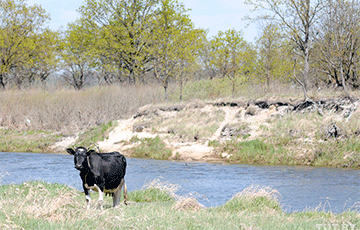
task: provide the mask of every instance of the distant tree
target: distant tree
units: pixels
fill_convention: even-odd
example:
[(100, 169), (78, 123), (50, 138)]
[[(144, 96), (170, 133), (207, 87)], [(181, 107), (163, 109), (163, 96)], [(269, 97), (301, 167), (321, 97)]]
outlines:
[(265, 19), (280, 23), (289, 39), (291, 39), (294, 45), (300, 52), (303, 61), (302, 80), (297, 78), (298, 83), (302, 86), (305, 100), (309, 99), (307, 93), (308, 87), (308, 82), (310, 70), (310, 52), (312, 48), (312, 41), (314, 37), (314, 30), (323, 9), (325, 1), (321, 0), (285, 0), (281, 1), (275, 0), (247, 0), (247, 3), (253, 5), (255, 10), (264, 10), (271, 13), (266, 15), (261, 15), (255, 18), (257, 20)]
[(211, 41), (205, 37), (205, 38), (202, 39), (203, 44), (199, 50), (198, 48), (198, 54), (200, 62), (207, 77), (211, 79), (215, 78), (218, 74), (219, 74), (217, 69), (212, 60), (212, 56), (211, 55), (216, 47), (212, 46)]
[(0, 81), (0, 87), (5, 88), (10, 72), (14, 73), (14, 68), (23, 71), (25, 66), (29, 67), (34, 61), (34, 57), (39, 54), (37, 51), (38, 46), (37, 42), (41, 33), (45, 32), (45, 24), (49, 19), (49, 17), (39, 5), (29, 6), (25, 3), (25, 0), (4, 0), (0, 2)]
[(61, 50), (62, 68), (64, 71), (62, 75), (66, 82), (73, 86), (75, 89), (80, 90), (84, 85), (86, 81), (93, 73), (92, 66), (96, 57), (96, 48), (92, 45), (96, 43), (96, 37), (90, 32), (85, 23), (84, 24), (82, 20), (78, 20), (73, 23), (69, 23), (66, 32), (65, 30), (64, 38), (61, 44)]
[(169, 80), (175, 78), (180, 66), (184, 66), (186, 62), (194, 62), (196, 58), (197, 49), (200, 44), (197, 40), (204, 32), (203, 30), (195, 29), (193, 24), (186, 13), (185, 6), (174, 0), (162, 0), (156, 17), (152, 40), (151, 52), (154, 76), (160, 81), (164, 89), (166, 101), (168, 98), (168, 92), (167, 92)]
[(243, 38), (241, 32), (232, 29), (224, 32), (219, 31), (218, 35), (213, 38), (212, 43), (212, 62), (217, 68), (220, 73), (223, 77), (227, 77), (232, 83), (232, 95), (235, 96), (236, 88), (237, 83), (241, 83), (245, 82), (249, 80), (249, 75), (254, 69), (255, 62), (256, 52)]
[(318, 29), (318, 35), (316, 41), (316, 48), (319, 53), (317, 62), (320, 70), (332, 79), (339, 86), (343, 88), (346, 95), (350, 97), (347, 85), (348, 83), (355, 88), (360, 87), (360, 80), (358, 76), (357, 66), (360, 60), (359, 52), (360, 50), (360, 5), (358, 1), (338, 0), (327, 0), (327, 4)]
[(256, 44), (258, 52), (258, 60), (257, 65), (258, 77), (261, 82), (265, 82), (269, 91), (270, 86), (270, 82), (276, 80), (281, 80), (289, 76), (292, 64), (290, 62), (288, 49), (289, 47), (286, 40), (284, 38), (284, 34), (282, 34), (278, 26), (271, 23), (267, 23), (262, 29), (260, 37), (256, 40)]
[(149, 41), (152, 34), (155, 17), (155, 11), (158, 0), (85, 0), (85, 3), (79, 10), (82, 19), (101, 34), (101, 41), (98, 45), (99, 55), (108, 60), (104, 63), (114, 63), (115, 67), (122, 70), (127, 77), (130, 83), (134, 83), (143, 74), (151, 70), (152, 66), (149, 64), (152, 60), (149, 54)]

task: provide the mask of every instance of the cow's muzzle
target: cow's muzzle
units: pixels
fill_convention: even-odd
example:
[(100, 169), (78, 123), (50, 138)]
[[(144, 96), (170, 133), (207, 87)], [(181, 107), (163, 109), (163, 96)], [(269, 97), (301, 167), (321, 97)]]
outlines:
[(83, 169), (82, 168), (82, 165), (75, 165), (75, 168), (79, 170)]

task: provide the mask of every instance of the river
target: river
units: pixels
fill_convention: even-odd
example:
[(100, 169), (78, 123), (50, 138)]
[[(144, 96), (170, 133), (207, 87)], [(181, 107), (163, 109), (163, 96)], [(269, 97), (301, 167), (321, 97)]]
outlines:
[[(297, 166), (267, 166), (214, 164), (206, 163), (192, 163), (128, 158), (127, 173), (125, 177), (127, 185), (129, 191), (140, 189), (149, 182), (156, 179), (181, 186), (177, 195), (199, 194), (199, 202), (208, 207), (222, 205), (237, 193), (252, 185), (269, 186), (279, 191), (281, 195), (280, 201), (284, 210), (288, 212), (319, 209), (339, 213), (349, 209), (360, 210), (360, 170), (315, 167)], [(82, 190), (81, 181), (79, 173), (74, 167), (73, 156), (53, 154), (21, 153), (0, 153), (0, 173), (8, 172), (0, 180), (0, 184), (20, 183), (31, 180), (41, 180), (52, 183), (62, 183)]]

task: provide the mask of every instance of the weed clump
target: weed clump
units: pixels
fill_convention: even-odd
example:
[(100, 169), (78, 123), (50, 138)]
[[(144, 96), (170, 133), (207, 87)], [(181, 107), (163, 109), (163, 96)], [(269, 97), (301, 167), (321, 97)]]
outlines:
[(181, 199), (176, 202), (173, 208), (176, 210), (193, 211), (198, 211), (204, 208), (204, 206), (203, 205), (199, 203), (197, 199), (193, 197), (186, 197)]
[(142, 190), (136, 190), (130, 193), (129, 196), (130, 201), (139, 202), (148, 202), (146, 203), (162, 201), (163, 202), (171, 202), (175, 200), (178, 196), (177, 197), (176, 192), (178, 189), (178, 185), (176, 185), (166, 182), (164, 182), (159, 179), (156, 179), (146, 184)]
[(257, 185), (255, 186), (251, 186), (245, 189), (241, 192), (237, 194), (230, 200), (220, 207), (221, 208), (227, 211), (234, 212), (244, 211), (244, 210), (256, 212), (273, 210), (274, 211), (281, 211), (282, 209), (279, 200), (281, 196), (277, 190), (270, 187), (261, 187)]

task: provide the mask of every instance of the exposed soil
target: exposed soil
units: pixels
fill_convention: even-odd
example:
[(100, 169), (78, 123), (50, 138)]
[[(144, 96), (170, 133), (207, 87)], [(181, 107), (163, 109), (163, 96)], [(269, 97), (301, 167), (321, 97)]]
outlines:
[[(131, 118), (123, 120), (118, 120), (118, 125), (109, 135), (108, 140), (97, 143), (102, 151), (119, 151), (127, 155), (127, 149), (134, 147), (137, 143), (130, 142), (132, 137), (144, 138), (160, 136), (165, 141), (167, 148), (171, 149), (173, 154), (172, 158), (188, 161), (215, 161), (219, 159), (219, 153), (215, 156), (214, 148), (208, 145), (209, 141), (219, 140), (223, 141), (241, 137), (248, 140), (264, 137), (264, 127), (269, 126), (268, 119), (274, 117), (279, 119), (287, 114), (312, 112), (317, 113), (323, 116), (326, 113), (332, 113), (336, 114), (338, 120), (348, 120), (357, 109), (358, 99), (353, 99), (342, 98), (338, 99), (323, 99), (315, 101), (296, 101), (280, 100), (274, 101), (260, 100), (247, 102), (239, 101), (226, 101), (206, 103), (204, 102), (195, 102), (187, 104), (168, 105), (150, 105), (140, 108), (137, 113)], [(190, 138), (188, 133), (185, 139), (184, 135), (166, 125), (168, 121), (183, 123), (183, 116), (202, 116), (205, 118), (213, 116), (215, 114), (223, 114), (223, 119), (218, 123), (216, 131), (207, 136), (204, 134), (200, 135), (196, 133)], [(74, 139), (67, 138), (62, 142), (56, 143), (57, 147), (68, 147)], [(332, 127), (332, 132), (329, 127), (329, 135), (336, 135), (336, 128)], [(188, 120), (184, 126), (191, 126)], [(223, 153), (222, 158), (230, 157)]]

